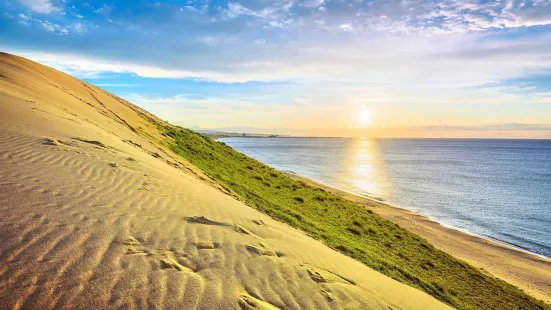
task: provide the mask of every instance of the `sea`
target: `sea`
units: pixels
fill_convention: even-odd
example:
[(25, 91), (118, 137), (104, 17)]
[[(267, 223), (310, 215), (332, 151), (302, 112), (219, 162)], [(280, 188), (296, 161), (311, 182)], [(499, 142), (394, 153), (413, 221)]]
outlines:
[(254, 138), (232, 137), (219, 139), (236, 150), (279, 170), (294, 173), (333, 187), (373, 198), (423, 215), (444, 225), (528, 251), (551, 259), (551, 140), (460, 139), (386, 139), (352, 138)]

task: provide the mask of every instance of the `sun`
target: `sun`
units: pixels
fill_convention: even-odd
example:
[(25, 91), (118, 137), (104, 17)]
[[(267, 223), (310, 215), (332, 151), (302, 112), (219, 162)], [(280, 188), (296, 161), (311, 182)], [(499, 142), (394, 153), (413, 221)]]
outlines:
[(371, 119), (371, 113), (364, 107), (362, 107), (357, 116), (358, 121), (363, 124), (364, 124), (368, 123)]

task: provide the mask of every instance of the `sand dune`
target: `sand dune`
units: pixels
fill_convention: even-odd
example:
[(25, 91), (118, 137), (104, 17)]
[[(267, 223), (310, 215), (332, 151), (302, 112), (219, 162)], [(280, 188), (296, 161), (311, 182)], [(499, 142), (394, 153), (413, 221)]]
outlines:
[(299, 308), (322, 309), (344, 308), (357, 309), (435, 309), (448, 307), (426, 294), (388, 278), (308, 237), (303, 233), (280, 223), (245, 205), (217, 186), (198, 170), (157, 143), (160, 134), (148, 113), (115, 96), (62, 73), (16, 56), (0, 53), (0, 237), (0, 305), (4, 308), (154, 308), (295, 309)]

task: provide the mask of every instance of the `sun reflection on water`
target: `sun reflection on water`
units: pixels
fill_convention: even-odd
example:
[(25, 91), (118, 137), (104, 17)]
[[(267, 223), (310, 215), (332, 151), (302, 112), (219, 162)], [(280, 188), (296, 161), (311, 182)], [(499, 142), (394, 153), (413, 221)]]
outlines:
[(381, 198), (386, 197), (388, 188), (388, 185), (385, 179), (383, 171), (383, 164), (380, 158), (379, 147), (376, 140), (367, 138), (358, 138), (353, 141), (348, 155), (352, 178), (352, 186), (353, 186), (362, 192), (370, 196)]

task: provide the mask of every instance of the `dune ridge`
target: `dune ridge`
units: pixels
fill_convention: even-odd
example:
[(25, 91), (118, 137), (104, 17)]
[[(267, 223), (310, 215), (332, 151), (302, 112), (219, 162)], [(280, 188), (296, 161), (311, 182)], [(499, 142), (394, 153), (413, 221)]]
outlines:
[(345, 308), (356, 309), (443, 309), (450, 308), (426, 294), (393, 280), (283, 224), (245, 205), (199, 170), (155, 141), (163, 135), (150, 120), (161, 121), (145, 111), (105, 91), (55, 70), (16, 56), (2, 53), (0, 57), (0, 223), (0, 306), (16, 309), (41, 308), (151, 308), (296, 309), (300, 308), (323, 309)]

